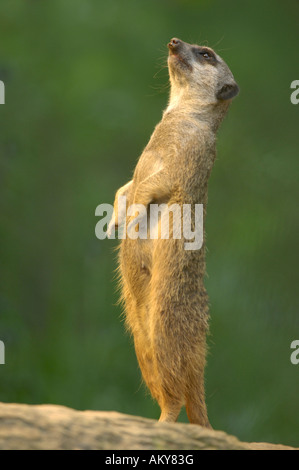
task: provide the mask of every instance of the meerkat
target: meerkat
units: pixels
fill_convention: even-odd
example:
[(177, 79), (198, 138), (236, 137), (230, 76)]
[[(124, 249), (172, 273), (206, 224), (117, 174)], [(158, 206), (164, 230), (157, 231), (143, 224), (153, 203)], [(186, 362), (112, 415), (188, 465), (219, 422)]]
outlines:
[[(136, 354), (144, 381), (161, 408), (160, 421), (175, 422), (181, 409), (185, 405), (189, 421), (210, 428), (205, 400), (204, 373), (206, 358), (206, 337), (209, 322), (208, 297), (204, 284), (205, 268), (205, 239), (200, 250), (185, 250), (184, 237), (176, 239), (170, 235), (169, 239), (141, 239), (123, 238), (120, 244), (119, 259), (119, 271), (127, 325), (133, 336)], [(168, 67), (171, 87), (168, 105), (160, 122), (156, 127), (136, 166), (132, 180), (118, 190), (115, 197), (114, 212), (108, 231), (120, 226), (125, 217), (126, 208), (133, 204), (142, 204), (149, 211), (151, 204), (177, 204), (181, 207), (185, 204), (203, 204), (204, 221), (206, 213), (208, 181), (216, 157), (216, 133), (233, 99), (240, 90), (227, 64), (209, 47), (189, 44), (174, 37), (169, 43)], [(126, 207), (118, 214), (118, 196), (126, 196)], [(130, 221), (128, 217), (126, 228)]]

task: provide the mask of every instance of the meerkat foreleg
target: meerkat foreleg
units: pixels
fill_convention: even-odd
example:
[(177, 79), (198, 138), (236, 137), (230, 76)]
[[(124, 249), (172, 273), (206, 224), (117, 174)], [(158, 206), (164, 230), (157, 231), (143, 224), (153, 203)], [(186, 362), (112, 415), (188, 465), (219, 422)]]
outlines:
[(147, 178), (140, 182), (136, 189), (134, 196), (134, 204), (139, 204), (144, 205), (146, 208), (152, 201), (161, 199), (170, 196), (171, 192), (171, 188), (166, 172), (162, 169), (147, 177)]
[(129, 191), (133, 182), (133, 179), (126, 184), (117, 190), (116, 195), (115, 194), (114, 209), (113, 214), (110, 222), (108, 226), (107, 233), (109, 239), (116, 228), (117, 229), (124, 221), (126, 216), (127, 205), (127, 201), (126, 199), (126, 204), (122, 205), (119, 211), (119, 198), (120, 196), (127, 197)]

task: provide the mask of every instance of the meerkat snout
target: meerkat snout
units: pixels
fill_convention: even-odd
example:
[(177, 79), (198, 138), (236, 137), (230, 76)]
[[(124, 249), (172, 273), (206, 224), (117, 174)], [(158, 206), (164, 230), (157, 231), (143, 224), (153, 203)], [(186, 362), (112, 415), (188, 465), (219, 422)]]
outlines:
[(172, 50), (174, 54), (176, 50), (177, 51), (182, 43), (182, 41), (176, 38), (172, 38), (168, 44), (168, 47), (171, 52)]
[(174, 39), (171, 39), (168, 45), (169, 48), (173, 48), (178, 46), (181, 42), (182, 41), (176, 38), (172, 38)]

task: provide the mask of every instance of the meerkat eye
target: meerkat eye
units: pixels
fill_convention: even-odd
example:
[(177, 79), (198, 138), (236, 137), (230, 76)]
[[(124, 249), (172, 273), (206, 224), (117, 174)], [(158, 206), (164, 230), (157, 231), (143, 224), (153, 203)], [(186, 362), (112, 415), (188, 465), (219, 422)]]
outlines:
[(199, 50), (199, 54), (203, 57), (208, 60), (213, 58), (213, 55), (210, 51), (206, 50), (201, 50), (200, 52)]
[(212, 52), (206, 49), (202, 49), (196, 48), (196, 49), (194, 48), (193, 50), (195, 54), (196, 55), (202, 57), (206, 60), (215, 59), (215, 58)]

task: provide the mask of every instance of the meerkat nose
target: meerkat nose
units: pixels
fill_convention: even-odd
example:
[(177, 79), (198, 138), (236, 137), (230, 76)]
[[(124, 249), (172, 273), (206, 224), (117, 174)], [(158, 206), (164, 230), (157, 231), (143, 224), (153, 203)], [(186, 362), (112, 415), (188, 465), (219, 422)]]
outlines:
[(181, 42), (182, 41), (176, 38), (172, 38), (168, 44), (168, 48), (171, 50), (175, 50), (180, 46)]

